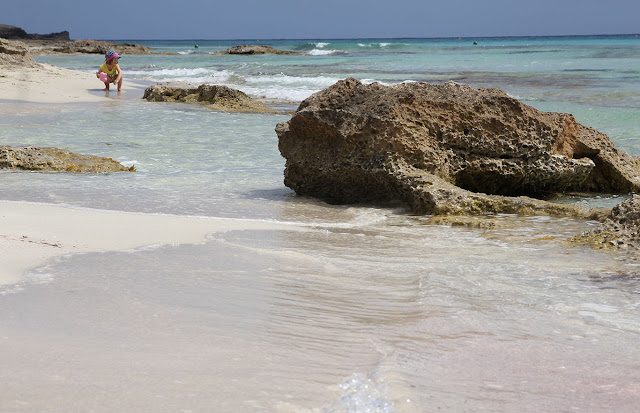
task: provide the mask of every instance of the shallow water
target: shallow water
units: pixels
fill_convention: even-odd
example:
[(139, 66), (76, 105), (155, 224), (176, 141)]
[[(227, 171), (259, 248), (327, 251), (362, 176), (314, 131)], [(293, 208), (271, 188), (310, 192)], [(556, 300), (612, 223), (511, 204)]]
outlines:
[[(51, 146), (110, 157), (137, 168), (138, 172), (94, 175), (16, 172), (0, 173), (0, 198), (125, 211), (209, 216), (293, 223), (279, 231), (238, 231), (214, 235), (200, 245), (152, 246), (127, 252), (95, 253), (66, 257), (30, 272), (23, 283), (0, 289), (0, 411), (212, 411), (317, 412), (540, 411), (632, 412), (640, 400), (640, 270), (622, 254), (568, 245), (565, 239), (594, 226), (595, 222), (545, 217), (485, 216), (479, 228), (437, 226), (397, 205), (332, 206), (314, 199), (299, 197), (283, 185), (284, 159), (279, 155), (274, 127), (289, 116), (221, 113), (196, 106), (143, 102), (141, 89), (128, 89), (121, 97), (111, 96), (94, 106), (3, 103), (0, 112), (0, 138), (5, 144)], [(479, 39), (476, 48), (469, 39), (316, 41), (280, 41), (273, 46), (312, 53), (308, 56), (228, 57), (205, 54), (234, 44), (201, 41), (196, 55), (190, 41), (154, 43), (159, 50), (185, 53), (177, 56), (126, 56), (120, 62), (131, 77), (144, 81), (217, 80), (268, 100), (297, 101), (347, 75), (387, 83), (419, 80), (471, 82), (475, 86), (499, 87), (542, 110), (572, 112), (579, 121), (607, 133), (618, 146), (638, 156), (640, 44), (634, 37)], [(628, 195), (607, 193), (598, 197), (573, 194), (557, 201), (611, 207)], [(40, 56), (37, 60), (90, 71), (95, 56)]]
[(583, 226), (568, 219), (558, 223), (551, 219), (503, 217), (506, 227), (490, 230), (474, 230), (422, 225), (420, 218), (412, 222), (363, 224), (347, 228), (319, 227), (310, 231), (233, 232), (216, 236), (201, 245), (170, 246), (131, 252), (78, 255), (32, 273), (24, 290), (1, 296), (3, 354), (17, 354), (3, 361), (3, 409), (11, 411), (65, 410), (73, 399), (79, 411), (100, 406), (110, 411), (139, 407), (146, 411), (230, 411), (347, 412), (478, 411), (634, 411), (640, 393), (638, 352), (640, 285), (633, 264), (618, 263), (604, 253), (559, 246), (557, 240)]

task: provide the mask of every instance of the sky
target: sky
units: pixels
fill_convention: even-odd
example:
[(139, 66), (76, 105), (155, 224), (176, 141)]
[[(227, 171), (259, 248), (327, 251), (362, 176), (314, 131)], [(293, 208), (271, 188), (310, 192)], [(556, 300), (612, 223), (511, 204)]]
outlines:
[(327, 0), (310, 1), (300, 0), (229, 0), (225, 2), (213, 0), (123, 0), (103, 1), (71, 0), (7, 0), (0, 8), (0, 23), (21, 27), (29, 33), (43, 34), (68, 30), (72, 39), (142, 40), (161, 39), (286, 39), (444, 37), (525, 36), (609, 34), (640, 34), (640, 0), (469, 0)]

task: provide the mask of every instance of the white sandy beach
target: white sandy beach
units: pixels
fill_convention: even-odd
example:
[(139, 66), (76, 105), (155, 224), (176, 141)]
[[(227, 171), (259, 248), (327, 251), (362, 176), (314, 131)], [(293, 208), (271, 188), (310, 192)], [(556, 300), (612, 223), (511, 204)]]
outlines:
[(36, 67), (2, 66), (2, 74), (0, 78), (0, 99), (41, 103), (97, 102), (104, 98), (97, 94), (92, 94), (91, 91), (100, 91), (103, 86), (93, 74), (65, 69), (46, 64)]

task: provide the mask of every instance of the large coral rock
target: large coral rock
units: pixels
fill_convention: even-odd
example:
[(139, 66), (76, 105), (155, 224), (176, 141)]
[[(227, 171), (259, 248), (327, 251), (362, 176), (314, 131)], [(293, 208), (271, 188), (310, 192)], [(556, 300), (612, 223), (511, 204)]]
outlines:
[(0, 169), (11, 169), (41, 171), (67, 172), (80, 173), (102, 173), (126, 171), (135, 171), (135, 167), (126, 167), (111, 158), (107, 158), (91, 155), (83, 155), (71, 152), (65, 149), (32, 147), (33, 146), (21, 147), (0, 146)]
[(177, 87), (157, 85), (147, 87), (144, 93), (143, 98), (150, 101), (157, 102), (179, 102), (207, 104), (211, 109), (225, 111), (257, 113), (269, 113), (275, 111), (262, 102), (253, 99), (241, 91), (218, 85), (201, 85), (197, 88), (185, 87)]
[(417, 212), (440, 213), (522, 212), (526, 210), (564, 213), (564, 208), (524, 196), (539, 196), (551, 192), (578, 191), (628, 192), (637, 190), (640, 185), (640, 171), (638, 159), (614, 147), (607, 136), (577, 123), (571, 115), (541, 112), (514, 99), (497, 89), (477, 89), (452, 82), (441, 85), (414, 83), (385, 86), (377, 83), (366, 85), (350, 77), (304, 100), (291, 120), (277, 125), (280, 152), (286, 158), (285, 183), (299, 194), (315, 196), (336, 204), (397, 199), (405, 200)]
[(23, 42), (12, 40), (8, 40), (0, 38), (0, 66), (5, 65), (27, 67), (35, 67), (40, 66), (35, 61), (29, 52), (27, 45)]

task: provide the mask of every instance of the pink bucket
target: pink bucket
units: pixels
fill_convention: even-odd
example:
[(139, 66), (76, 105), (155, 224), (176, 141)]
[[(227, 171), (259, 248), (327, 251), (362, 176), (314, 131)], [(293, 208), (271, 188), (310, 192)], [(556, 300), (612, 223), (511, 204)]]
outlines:
[(108, 77), (106, 73), (102, 72), (100, 72), (98, 76), (99, 76), (99, 78), (102, 82), (106, 82), (108, 81)]

